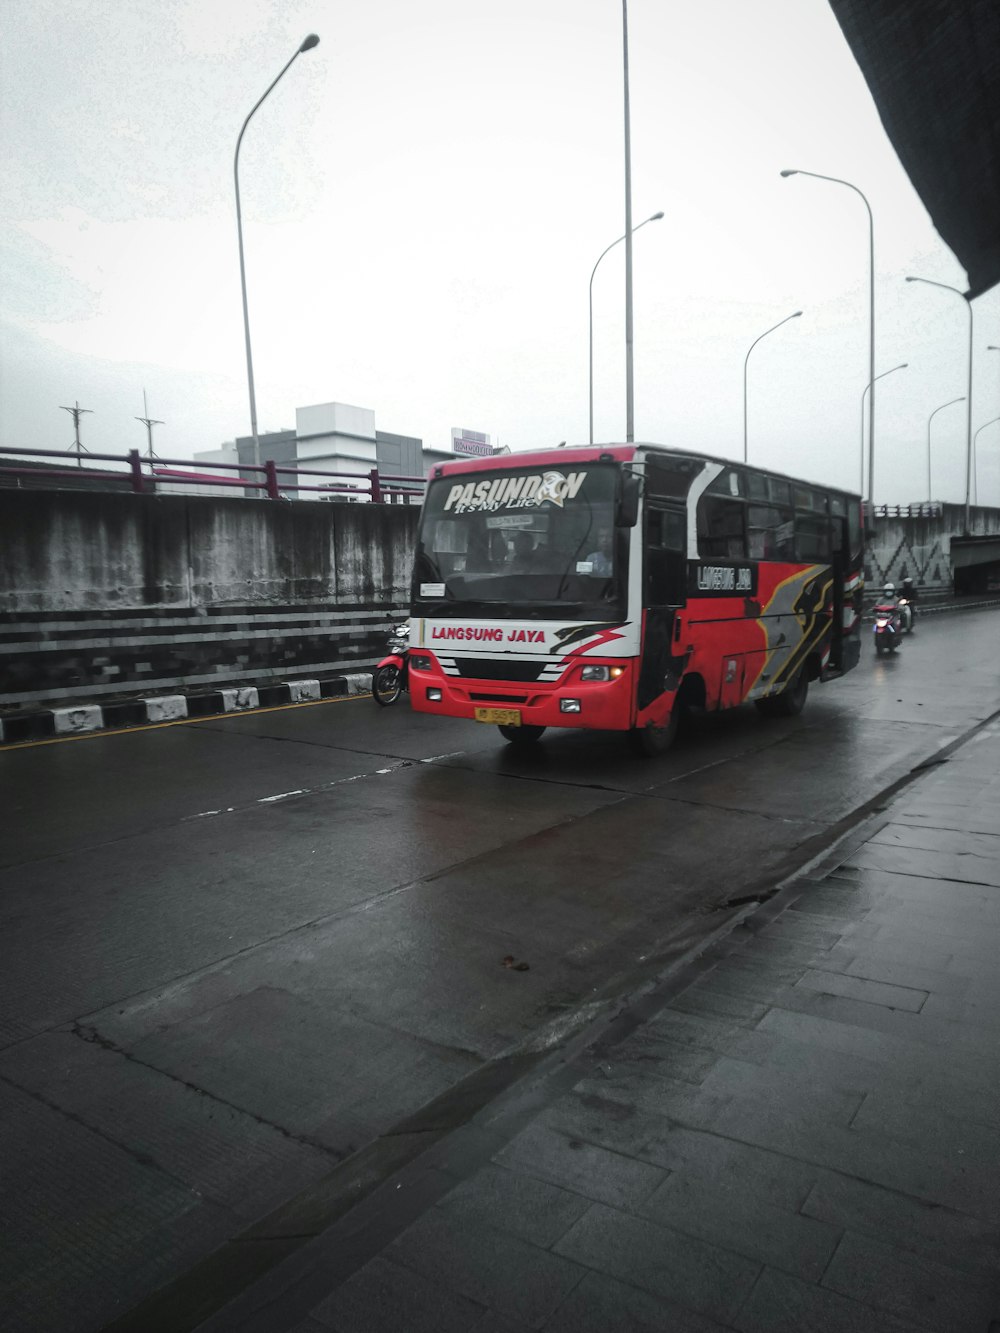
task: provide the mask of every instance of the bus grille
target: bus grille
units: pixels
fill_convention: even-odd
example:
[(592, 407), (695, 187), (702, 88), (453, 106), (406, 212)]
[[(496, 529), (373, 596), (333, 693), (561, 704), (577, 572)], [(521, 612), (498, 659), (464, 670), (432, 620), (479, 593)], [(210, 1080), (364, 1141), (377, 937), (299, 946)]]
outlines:
[(548, 663), (545, 659), (527, 661), (519, 660), (504, 660), (500, 657), (491, 659), (471, 658), (454, 658), (459, 676), (471, 678), (509, 681), (523, 683), (536, 682)]

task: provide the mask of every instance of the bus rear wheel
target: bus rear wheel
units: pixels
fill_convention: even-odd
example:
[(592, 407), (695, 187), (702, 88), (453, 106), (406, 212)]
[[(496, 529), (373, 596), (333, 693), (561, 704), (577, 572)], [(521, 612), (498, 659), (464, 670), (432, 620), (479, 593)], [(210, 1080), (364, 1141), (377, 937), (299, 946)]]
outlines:
[(646, 757), (655, 757), (664, 753), (674, 744), (679, 728), (679, 710), (675, 706), (666, 725), (662, 727), (646, 726), (633, 728), (630, 735), (634, 747), (638, 753)]
[(498, 730), (507, 742), (514, 746), (520, 747), (532, 745), (538, 742), (546, 729), (542, 726), (517, 726), (499, 725)]
[(804, 667), (797, 675), (792, 683), (781, 693), (755, 701), (758, 711), (766, 717), (791, 717), (801, 713), (805, 704), (808, 692), (808, 678)]

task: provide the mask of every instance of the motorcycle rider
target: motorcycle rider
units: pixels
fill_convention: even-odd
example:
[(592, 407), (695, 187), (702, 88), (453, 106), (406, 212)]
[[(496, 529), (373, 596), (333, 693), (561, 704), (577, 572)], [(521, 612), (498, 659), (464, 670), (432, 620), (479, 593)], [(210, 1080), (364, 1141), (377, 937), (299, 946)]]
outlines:
[(898, 634), (902, 629), (902, 613), (898, 603), (898, 598), (895, 586), (892, 582), (887, 582), (884, 586), (879, 605), (891, 608), (893, 621)]
[(911, 577), (907, 576), (903, 578), (901, 588), (901, 596), (905, 598), (911, 610), (911, 620), (916, 618), (918, 603), (918, 591)]

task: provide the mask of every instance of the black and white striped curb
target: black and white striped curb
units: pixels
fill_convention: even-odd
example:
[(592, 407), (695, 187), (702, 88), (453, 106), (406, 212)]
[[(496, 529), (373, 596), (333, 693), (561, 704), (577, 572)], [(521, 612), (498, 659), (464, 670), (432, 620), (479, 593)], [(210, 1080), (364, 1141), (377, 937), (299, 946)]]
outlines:
[(40, 710), (0, 717), (0, 745), (113, 729), (118, 729), (325, 699), (369, 692), (371, 685), (371, 672), (359, 672), (322, 679), (302, 680), (249, 687), (238, 687), (158, 695), (152, 697)]

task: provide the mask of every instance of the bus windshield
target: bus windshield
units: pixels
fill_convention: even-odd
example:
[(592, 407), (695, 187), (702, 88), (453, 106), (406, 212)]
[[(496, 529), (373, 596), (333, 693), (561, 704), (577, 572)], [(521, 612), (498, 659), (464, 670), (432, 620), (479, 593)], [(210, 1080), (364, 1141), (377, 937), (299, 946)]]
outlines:
[(625, 587), (626, 546), (614, 527), (617, 467), (609, 463), (587, 464), (569, 468), (527, 468), (451, 475), (432, 481), (425, 496), (416, 553), (413, 592), (413, 608), (427, 615), (464, 614), (478, 610), (493, 614), (604, 618), (616, 614)]

